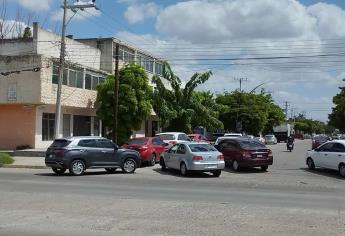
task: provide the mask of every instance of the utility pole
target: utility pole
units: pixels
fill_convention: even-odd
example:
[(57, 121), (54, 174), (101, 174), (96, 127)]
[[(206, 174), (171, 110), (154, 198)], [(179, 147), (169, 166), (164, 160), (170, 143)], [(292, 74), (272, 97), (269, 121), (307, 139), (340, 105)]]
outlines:
[(240, 92), (242, 92), (242, 82), (247, 81), (249, 80), (246, 78), (235, 78), (236, 81), (239, 81), (240, 85)]
[(235, 123), (236, 131), (238, 132), (242, 132), (242, 121), (243, 120), (239, 121), (240, 114), (239, 114), (241, 107), (241, 102), (242, 86), (242, 81), (248, 81), (248, 79), (246, 78), (236, 78), (234, 79), (240, 82), (240, 88), (239, 93), (240, 91), (238, 98), (238, 107), (236, 117), (236, 125)]
[(287, 101), (285, 101), (285, 110), (286, 120), (288, 120), (288, 112), (289, 102)]
[[(63, 16), (62, 29), (61, 42), (60, 55), (58, 73), (59, 74), (58, 79), (57, 97), (56, 101), (55, 122), (55, 138), (59, 138), (60, 134), (59, 133), (60, 129), (61, 117), (61, 95), (62, 87), (63, 75), (65, 60), (65, 56), (66, 42), (65, 44), (66, 29), (67, 23), (66, 25), (67, 15), (67, 10), (70, 9), (75, 13), (79, 10), (83, 10), (87, 8), (97, 8), (95, 5), (95, 0), (92, 0), (92, 4), (86, 3), (88, 4), (68, 5), (68, 0), (64, 0), (62, 8), (63, 8)], [(79, 2), (79, 0), (76, 1)]]
[(118, 110), (119, 84), (119, 45), (120, 44), (116, 43), (115, 50), (115, 73), (114, 80), (115, 78), (114, 96), (114, 108), (113, 115), (114, 113), (113, 125), (113, 129), (112, 133), (113, 137), (113, 142), (116, 143), (117, 143), (118, 133)]

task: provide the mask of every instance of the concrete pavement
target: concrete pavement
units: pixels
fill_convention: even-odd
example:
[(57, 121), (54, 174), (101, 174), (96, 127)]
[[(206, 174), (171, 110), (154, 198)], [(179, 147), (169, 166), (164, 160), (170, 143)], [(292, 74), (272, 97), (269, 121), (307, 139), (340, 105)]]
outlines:
[(296, 148), (293, 153), (285, 152), (284, 143), (272, 146), (274, 154), (274, 165), (266, 172), (256, 169), (248, 169), (238, 173), (226, 168), (219, 179), (207, 174), (196, 174), (184, 179), (175, 171), (162, 172), (158, 166), (141, 168), (134, 175), (125, 175), (120, 172), (110, 174), (97, 170), (88, 170), (85, 176), (75, 177), (67, 175), (55, 177), (50, 170), (16, 169), (0, 169), (0, 235), (150, 235), (345, 235), (345, 192), (344, 179), (340, 178), (337, 172), (324, 170), (308, 171), (304, 163), (304, 155), (310, 144), (305, 141), (296, 143)]

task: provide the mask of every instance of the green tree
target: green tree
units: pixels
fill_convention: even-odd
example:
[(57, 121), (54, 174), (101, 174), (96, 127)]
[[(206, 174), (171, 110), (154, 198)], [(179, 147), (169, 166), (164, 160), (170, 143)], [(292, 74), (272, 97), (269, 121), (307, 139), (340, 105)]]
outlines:
[[(341, 87), (338, 89), (342, 90), (337, 95), (333, 97), (333, 102), (335, 105), (336, 106), (332, 108), (332, 112), (329, 116), (329, 124), (334, 127), (340, 130), (340, 132), (344, 133), (345, 131), (345, 87)], [(342, 80), (345, 81), (345, 79)]]
[(230, 93), (226, 93), (217, 97), (216, 102), (226, 107), (226, 108), (220, 115), (220, 119), (223, 123), (226, 130), (233, 131), (239, 130), (237, 126), (236, 127), (237, 122), (241, 122), (242, 126), (242, 130), (248, 133), (256, 135), (263, 131), (269, 133), (273, 131), (273, 126), (280, 124), (284, 119), (284, 114), (282, 110), (279, 106), (275, 105), (270, 94), (265, 93), (264, 91), (259, 94), (249, 93), (245, 93), (237, 90)]
[[(152, 81), (156, 86), (153, 97), (153, 107), (157, 114), (160, 118), (160, 122), (163, 129), (169, 131), (183, 131), (187, 133), (193, 132), (192, 131), (193, 126), (197, 126), (201, 125), (206, 127), (208, 129), (213, 129), (217, 126), (222, 127), (222, 123), (217, 119), (218, 113), (212, 110), (212, 107), (207, 106), (211, 104), (212, 96), (208, 93), (199, 93), (194, 91), (198, 85), (205, 83), (209, 79), (213, 72), (209, 71), (204, 73), (195, 73), (182, 89), (182, 83), (179, 77), (174, 74), (169, 64), (165, 62), (163, 65), (163, 73), (162, 77), (169, 83), (171, 89), (167, 89), (163, 82), (159, 76), (153, 76)], [(198, 122), (193, 117), (199, 117), (201, 122)]]
[[(143, 68), (134, 64), (129, 64), (120, 70), (119, 83), (120, 83), (119, 92), (119, 101), (118, 124), (118, 143), (122, 144), (129, 139), (133, 131), (139, 130), (142, 124), (150, 115), (152, 108), (151, 104), (152, 92), (152, 88), (149, 84), (149, 80), (147, 74)], [(97, 86), (97, 91), (98, 91), (96, 103), (98, 117), (103, 120), (103, 124), (110, 129), (112, 129), (114, 115), (113, 117), (114, 101), (114, 76), (108, 76), (108, 78), (102, 83)]]
[(28, 39), (28, 38), (32, 38), (32, 34), (31, 29), (30, 27), (27, 27), (24, 29), (23, 38)]

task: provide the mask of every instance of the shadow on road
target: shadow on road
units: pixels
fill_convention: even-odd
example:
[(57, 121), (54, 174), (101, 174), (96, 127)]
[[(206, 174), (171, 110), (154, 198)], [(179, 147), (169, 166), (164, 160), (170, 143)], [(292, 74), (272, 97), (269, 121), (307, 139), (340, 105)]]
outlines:
[(215, 177), (211, 174), (200, 172), (189, 173), (186, 177), (182, 176), (178, 170), (171, 169), (167, 169), (164, 171), (160, 168), (155, 168), (152, 170), (162, 175), (168, 175), (183, 178), (211, 178)]
[[(117, 171), (113, 173), (109, 173), (105, 171), (87, 171), (82, 175), (85, 176), (91, 176), (106, 175), (110, 175), (125, 174), (120, 170)], [(54, 173), (39, 173), (33, 174), (37, 176), (52, 177), (59, 177), (68, 176), (72, 176), (67, 170), (66, 173), (62, 174), (63, 175), (58, 175)]]
[(227, 167), (222, 171), (225, 171), (229, 173), (238, 174), (253, 174), (262, 173), (266, 173), (269, 171), (264, 171), (260, 168), (247, 168), (243, 167), (238, 171), (236, 171), (228, 167)]
[(326, 177), (335, 178), (341, 180), (345, 180), (344, 178), (340, 176), (338, 171), (334, 170), (319, 168), (314, 169), (316, 170), (310, 170), (307, 168), (300, 168), (300, 169), (305, 171), (308, 172), (319, 175), (326, 176)]

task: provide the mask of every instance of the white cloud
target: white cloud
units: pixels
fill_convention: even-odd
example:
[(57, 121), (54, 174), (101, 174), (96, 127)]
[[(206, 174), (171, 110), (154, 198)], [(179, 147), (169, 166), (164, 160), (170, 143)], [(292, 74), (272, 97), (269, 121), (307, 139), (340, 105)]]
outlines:
[(11, 1), (16, 1), (18, 4), (27, 9), (33, 11), (37, 12), (40, 11), (44, 11), (49, 10), (53, 1), (54, 0), (13, 0)]
[(152, 2), (149, 3), (139, 4), (130, 5), (124, 14), (125, 17), (131, 24), (141, 22), (148, 18), (153, 18), (157, 16), (161, 7)]

